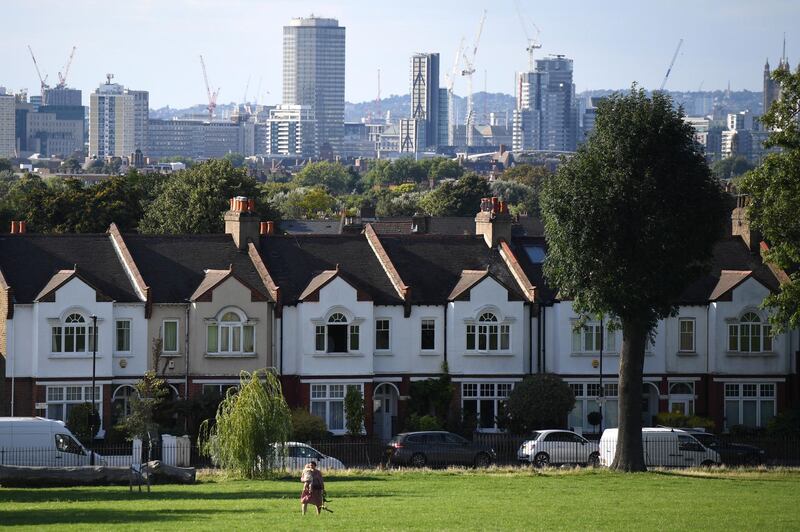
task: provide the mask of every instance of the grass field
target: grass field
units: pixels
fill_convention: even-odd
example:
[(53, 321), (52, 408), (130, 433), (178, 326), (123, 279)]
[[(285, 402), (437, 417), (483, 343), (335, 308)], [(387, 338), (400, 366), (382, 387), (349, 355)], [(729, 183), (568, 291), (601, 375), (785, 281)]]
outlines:
[(477, 472), (468, 470), (380, 472), (348, 472), (326, 477), (331, 513), (300, 515), (299, 502), (300, 483), (294, 479), (267, 481), (242, 481), (208, 477), (194, 486), (154, 486), (152, 493), (129, 493), (127, 487), (28, 489), (0, 488), (0, 527), (14, 525), (37, 529), (77, 530), (119, 528), (155, 530), (215, 530), (222, 531), (251, 529), (296, 530), (301, 528), (391, 530), (489, 529), (493, 530), (552, 529), (587, 530), (800, 530), (800, 471), (761, 471), (653, 472), (626, 476), (601, 470), (538, 472), (512, 469)]

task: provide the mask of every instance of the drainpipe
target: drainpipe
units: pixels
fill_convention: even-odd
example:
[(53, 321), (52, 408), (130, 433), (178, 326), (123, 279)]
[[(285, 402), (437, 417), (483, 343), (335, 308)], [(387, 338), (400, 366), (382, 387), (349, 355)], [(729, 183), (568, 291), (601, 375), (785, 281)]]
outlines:
[[(11, 417), (14, 417), (15, 413), (15, 380), (16, 374), (15, 367), (15, 363), (17, 355), (14, 343), (14, 331), (13, 320), (6, 320), (7, 332), (7, 346), (11, 346), (10, 352), (11, 358), (11, 390), (10, 413)], [(11, 321), (11, 327), (7, 326)], [(10, 301), (9, 304), (13, 304)]]
[[(529, 309), (528, 323), (529, 329), (529, 352), (530, 374), (534, 374), (534, 343), (533, 336), (534, 338), (532, 322), (534, 305), (532, 302), (528, 307)], [(538, 319), (537, 321), (537, 327), (538, 325)]]
[(541, 309), (540, 318), (542, 322), (542, 332), (541, 345), (542, 347), (540, 373), (546, 373), (546, 303)]
[(284, 331), (283, 320), (282, 315), (279, 319), (280, 324), (279, 337), (279, 349), (278, 358), (279, 374), (283, 376), (283, 359)]
[(189, 332), (190, 310), (191, 302), (189, 302), (186, 307), (185, 316), (185, 374), (184, 382), (185, 380), (184, 396), (185, 400), (189, 398), (189, 386), (190, 364), (190, 355), (189, 348), (190, 344), (189, 340), (190, 336)]
[(448, 336), (447, 323), (448, 305), (447, 302), (444, 306), (443, 334), (444, 361), (446, 364), (448, 360), (447, 353), (447, 334)]

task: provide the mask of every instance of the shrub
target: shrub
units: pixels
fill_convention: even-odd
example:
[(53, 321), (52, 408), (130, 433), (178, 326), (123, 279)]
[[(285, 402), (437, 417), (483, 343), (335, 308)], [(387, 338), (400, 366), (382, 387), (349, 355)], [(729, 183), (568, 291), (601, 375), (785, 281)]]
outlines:
[(426, 415), (420, 416), (416, 413), (412, 413), (407, 417), (405, 427), (406, 431), (419, 431), (442, 430), (442, 425), (437, 417), (430, 415)]
[(295, 409), (291, 412), (292, 432), (292, 436), (295, 440), (304, 442), (317, 441), (327, 438), (328, 434), (326, 423), (321, 417), (313, 415), (307, 410), (301, 407)]
[(534, 430), (564, 427), (569, 412), (574, 408), (575, 398), (570, 386), (558, 376), (553, 374), (535, 374), (527, 377), (515, 387), (509, 397), (507, 409), (508, 416), (507, 425), (512, 432), (518, 434), (526, 434)]
[(443, 362), (442, 369), (442, 377), (411, 382), (408, 405), (410, 415), (416, 415), (418, 419), (425, 417), (434, 417), (440, 426), (449, 425), (448, 415), (454, 392), (454, 388), (449, 375), (447, 364)]
[(359, 388), (355, 386), (348, 386), (344, 402), (344, 406), (346, 422), (346, 430), (349, 435), (361, 435), (365, 416), (364, 409), (364, 400)]
[(768, 422), (767, 427), (767, 431), (771, 436), (790, 437), (795, 437), (800, 436), (800, 403), (779, 414)]
[(661, 425), (679, 428), (702, 428), (711, 431), (715, 430), (715, 424), (713, 420), (703, 417), (694, 415), (692, 416), (688, 416), (678, 413), (666, 412), (662, 412), (656, 415), (656, 424)]
[(77, 405), (70, 410), (66, 424), (67, 428), (75, 435), (82, 444), (87, 445), (91, 443), (93, 436), (90, 425), (89, 416), (91, 415), (98, 416), (95, 420), (95, 429), (99, 429), (99, 417), (96, 411), (92, 407), (91, 403), (88, 402)]

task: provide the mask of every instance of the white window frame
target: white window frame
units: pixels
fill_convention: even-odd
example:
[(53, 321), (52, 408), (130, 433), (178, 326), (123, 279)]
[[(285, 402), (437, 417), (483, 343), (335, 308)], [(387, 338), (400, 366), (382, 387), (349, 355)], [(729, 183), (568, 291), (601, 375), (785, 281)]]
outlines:
[[(696, 319), (694, 318), (687, 317), (678, 319), (678, 351), (682, 353), (691, 353), (696, 352), (696, 340), (697, 336)], [(683, 347), (683, 340), (684, 334), (691, 334), (691, 347), (687, 349)], [(684, 331), (683, 328), (684, 324), (691, 324), (691, 331)]]
[[(330, 311), (324, 319), (313, 320), (314, 328), (314, 352), (318, 354), (331, 355), (347, 355), (360, 354), (363, 341), (361, 330), (361, 325), (364, 319), (351, 317), (348, 313), (341, 310)], [(329, 351), (330, 325), (338, 325), (345, 326), (346, 341), (347, 347), (346, 351)], [(345, 321), (332, 321), (335, 316), (342, 316)], [(323, 334), (322, 344), (317, 342)], [(356, 339), (356, 345), (353, 345), (354, 335)]]
[[(162, 352), (164, 354), (176, 354), (180, 353), (180, 320), (176, 319), (163, 319), (161, 328)], [(166, 346), (166, 323), (175, 323), (175, 350), (168, 350)]]
[[(502, 403), (506, 403), (516, 383), (514, 382), (497, 382), (488, 381), (466, 382), (461, 382), (461, 405), (462, 413), (467, 411), (465, 406), (467, 402), (475, 402), (475, 409), (477, 426), (476, 430), (480, 432), (499, 432), (502, 430), (497, 427), (497, 417), (500, 413)], [(481, 417), (483, 404), (491, 401), (493, 404), (493, 425), (490, 427), (481, 427)], [(501, 389), (506, 391), (501, 393)]]
[(239, 388), (238, 384), (228, 383), (203, 383), (201, 390), (201, 396), (211, 391), (216, 392), (223, 399), (226, 395), (229, 388), (238, 389)]
[[(237, 308), (223, 308), (214, 319), (206, 320), (206, 354), (212, 356), (255, 356), (257, 352), (257, 335), (256, 320), (249, 319), (245, 313)], [(245, 350), (246, 329), (251, 329), (252, 341), (252, 350)], [(216, 328), (216, 345), (212, 346), (209, 342), (212, 328)], [(239, 349), (233, 349), (238, 331)], [(223, 320), (230, 314), (236, 316), (237, 320)]]
[[(79, 311), (71, 311), (51, 326), (50, 331), (50, 353), (57, 356), (63, 356), (88, 355), (93, 353), (94, 337), (92, 320)], [(67, 328), (73, 330), (70, 335), (72, 339), (73, 350), (66, 351)], [(78, 340), (82, 335), (84, 350), (79, 350), (76, 348)], [(68, 320), (74, 316), (78, 316), (82, 321), (76, 321), (68, 322)], [(83, 332), (80, 334), (74, 331), (78, 328), (84, 328)], [(55, 344), (58, 338), (58, 343), (57, 350)], [(99, 330), (96, 338), (99, 340)]]
[[(391, 351), (392, 341), (392, 326), (391, 319), (386, 317), (379, 317), (375, 319), (375, 351), (379, 351), (384, 352)], [(379, 347), (378, 342), (378, 322), (386, 322), (387, 327), (385, 330), (387, 335), (387, 343), (386, 347)], [(380, 329), (382, 331), (385, 329)]]
[[(91, 391), (91, 382), (76, 382), (63, 385), (48, 385), (45, 387), (46, 411), (46, 417), (49, 419), (60, 419), (66, 423), (68, 419), (68, 404), (73, 406), (92, 402)], [(103, 384), (95, 384), (95, 405), (98, 411), (102, 426), (103, 412)], [(61, 416), (56, 415), (55, 408), (53, 408), (57, 405), (61, 406)], [(60, 389), (60, 393), (56, 392)]]
[[(756, 422), (755, 427), (765, 427), (768, 420), (762, 419), (762, 403), (772, 402), (771, 420), (777, 413), (777, 384), (773, 382), (724, 382), (723, 387), (723, 393), (724, 425), (726, 430), (730, 430), (734, 425), (743, 425), (744, 419), (744, 402), (755, 402)], [(728, 420), (728, 402), (737, 402), (738, 420)]]
[[(772, 328), (767, 318), (754, 310), (748, 309), (741, 314), (736, 320), (728, 320), (727, 331), (727, 349), (729, 353), (752, 354), (770, 353), (774, 351), (774, 343), (775, 339), (771, 334)], [(754, 316), (758, 321), (743, 321), (744, 317)], [(741, 349), (744, 347), (743, 342), (745, 338), (749, 339), (747, 349)], [(758, 349), (752, 349), (754, 340), (758, 339)], [(754, 328), (758, 333), (753, 334)], [(744, 334), (746, 330), (748, 334)]]
[[(348, 388), (353, 387), (357, 387), (364, 398), (364, 387), (363, 383), (321, 383), (309, 383), (309, 412), (313, 415), (319, 415), (325, 422), (327, 430), (336, 435), (341, 435), (346, 433), (347, 422), (346, 411), (344, 403)], [(332, 405), (341, 403), (342, 413), (342, 428), (331, 428), (331, 419), (333, 411)], [(323, 410), (315, 412), (315, 405)]]
[[(436, 351), (436, 340), (437, 322), (436, 318), (430, 317), (424, 317), (420, 319), (420, 326), (419, 330), (420, 332), (419, 341), (420, 351), (429, 353)], [(423, 330), (433, 330), (433, 347), (423, 347)], [(432, 323), (433, 326), (432, 329), (422, 329), (428, 323)]]
[[(138, 393), (133, 385), (129, 384), (123, 384), (121, 385), (117, 385), (112, 395), (111, 401), (112, 413), (112, 418), (114, 413), (114, 403), (118, 400), (122, 401), (123, 405), (123, 411), (121, 414), (123, 418), (129, 416), (131, 413), (130, 397), (133, 395)], [(131, 394), (121, 394), (120, 392), (126, 389), (131, 390)], [(121, 419), (116, 420), (121, 422)]]
[[(129, 318), (122, 318), (118, 319), (115, 319), (114, 326), (114, 352), (118, 353), (131, 354), (132, 334), (132, 320)], [(127, 349), (119, 349), (119, 331), (120, 333), (119, 325), (122, 323), (127, 323)]]
[[(574, 354), (595, 354), (600, 352), (599, 337), (600, 321), (587, 321), (581, 327), (577, 327), (578, 320), (572, 320), (571, 325), (571, 352)], [(604, 353), (618, 353), (617, 338), (617, 333), (616, 329), (612, 329), (612, 325), (610, 321), (605, 326), (604, 336), (602, 339)], [(589, 334), (592, 339), (592, 344), (590, 347), (587, 341), (587, 329), (592, 329)]]
[(572, 425), (581, 427), (583, 431), (589, 432), (597, 428), (588, 424), (588, 414), (599, 410), (599, 401), (603, 401), (603, 419), (602, 424), (603, 428), (615, 428), (618, 424), (615, 412), (610, 412), (617, 409), (619, 397), (619, 387), (618, 382), (603, 382), (603, 396), (600, 395), (601, 388), (598, 380), (589, 382), (585, 381), (567, 382), (576, 397), (576, 405), (567, 417), (573, 417), (579, 404), (581, 408), (581, 415), (580, 425)]
[[(507, 353), (511, 351), (512, 339), (511, 319), (503, 318), (497, 310), (491, 308), (481, 310), (478, 314), (476, 319), (465, 320), (465, 352), (486, 354), (497, 353)], [(491, 346), (494, 339), (494, 347)]]
[[(694, 415), (695, 411), (695, 401), (696, 397), (695, 390), (695, 383), (692, 381), (670, 381), (668, 384), (668, 411), (672, 413), (674, 404), (682, 404), (686, 406), (686, 410), (685, 415), (690, 416)], [(678, 393), (672, 390), (677, 386), (688, 386), (690, 391), (689, 393)]]

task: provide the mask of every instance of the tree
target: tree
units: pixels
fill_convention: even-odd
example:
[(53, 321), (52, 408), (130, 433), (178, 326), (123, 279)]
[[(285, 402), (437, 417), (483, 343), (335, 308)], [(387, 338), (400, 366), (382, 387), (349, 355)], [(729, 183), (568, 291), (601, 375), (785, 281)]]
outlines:
[(241, 168), (245, 162), (245, 158), (243, 154), (233, 152), (229, 152), (222, 158), (231, 164), (235, 168)]
[(12, 166), (11, 162), (7, 159), (3, 158), (0, 158), (0, 171), (12, 171)]
[(285, 192), (274, 194), (270, 200), (270, 205), (272, 209), (279, 211), (282, 217), (286, 219), (295, 219), (299, 218), (312, 219), (322, 216), (330, 215), (336, 203), (335, 199), (321, 187), (299, 187)]
[(122, 421), (121, 425), (130, 438), (139, 438), (143, 440), (152, 440), (157, 438), (159, 427), (154, 416), (156, 410), (169, 394), (168, 385), (164, 379), (156, 375), (155, 371), (149, 370), (144, 375), (134, 386), (136, 392), (130, 398), (131, 413)]
[(156, 198), (147, 207), (139, 224), (139, 230), (144, 233), (157, 234), (191, 234), (220, 233), (224, 230), (223, 214), (228, 208), (230, 198), (237, 196), (246, 196), (254, 199), (259, 191), (256, 180), (248, 176), (246, 170), (233, 167), (228, 161), (218, 160), (210, 160), (185, 170), (171, 174), (159, 188)]
[(517, 164), (505, 170), (499, 177), (500, 180), (511, 181), (532, 187), (538, 192), (544, 180), (553, 174), (544, 165)]
[(469, 173), (455, 181), (447, 180), (440, 183), (438, 187), (426, 194), (420, 202), (420, 207), (432, 216), (472, 216), (479, 210), (481, 198), (488, 196), (490, 192), (488, 181), (474, 173)]
[(272, 371), (263, 370), (251, 373), (241, 372), (239, 392), (227, 394), (219, 406), (213, 425), (207, 420), (202, 424), (198, 442), (204, 455), (212, 458), (214, 463), (225, 469), (235, 472), (246, 478), (255, 478), (267, 476), (279, 465), (280, 448), (290, 437), (292, 428), (290, 411), (283, 396), (280, 382)]
[(293, 181), (297, 186), (318, 187), (323, 187), (332, 194), (347, 194), (351, 192), (355, 186), (356, 181), (345, 166), (337, 162), (320, 161), (306, 164), (295, 176)]
[(428, 178), (433, 180), (436, 182), (446, 179), (459, 179), (464, 173), (464, 169), (457, 161), (440, 157), (430, 159), (431, 162), (428, 171)]
[[(66, 426), (77, 438), (82, 444), (87, 445), (91, 444), (93, 437), (90, 416), (95, 416), (94, 422), (100, 419), (96, 409), (93, 408), (91, 402), (87, 402), (76, 405), (70, 409), (67, 419)], [(99, 424), (94, 428), (99, 429)]]
[(490, 184), (491, 196), (496, 196), (504, 200), (509, 204), (510, 208), (535, 216), (539, 216), (539, 208), (538, 195), (533, 187), (514, 181), (496, 180)]
[(364, 422), (364, 400), (361, 392), (359, 388), (355, 386), (348, 386), (344, 401), (344, 405), (346, 422), (346, 429), (348, 434), (352, 436), (361, 435)]
[(740, 191), (748, 196), (749, 202), (747, 213), (751, 226), (762, 234), (770, 249), (763, 253), (765, 260), (791, 272), (781, 285), (779, 292), (768, 296), (763, 304), (772, 310), (771, 320), (774, 331), (779, 332), (800, 327), (800, 271), (795, 267), (800, 261), (800, 204), (800, 127), (797, 120), (800, 115), (800, 70), (794, 73), (778, 68), (773, 75), (781, 87), (781, 96), (761, 119), (762, 124), (773, 131), (766, 142), (766, 147), (779, 147), (782, 151), (767, 155), (760, 166), (745, 175), (738, 184)]
[(509, 396), (505, 412), (502, 412), (499, 421), (501, 425), (505, 425), (515, 434), (526, 434), (538, 429), (563, 427), (569, 414), (575, 404), (575, 397), (569, 385), (557, 375), (546, 373), (542, 373), (527, 376), (516, 385)]
[(737, 177), (754, 168), (753, 165), (748, 161), (746, 157), (740, 155), (726, 158), (719, 161), (715, 162), (711, 168), (713, 175), (719, 179), (729, 179)]
[(629, 94), (614, 93), (598, 106), (595, 132), (570, 160), (563, 164), (556, 175), (546, 180), (540, 200), (549, 247), (544, 271), (551, 286), (557, 286), (565, 298), (572, 298), (575, 311), (584, 315), (611, 315), (621, 323), (623, 338), (619, 367), (619, 436), (613, 469), (626, 471), (645, 470), (641, 431), (641, 396), (645, 345), (658, 320), (674, 314), (678, 297), (688, 285), (708, 270), (713, 244), (722, 234), (726, 216), (723, 193), (694, 144), (692, 128), (683, 121), (683, 111), (674, 109), (670, 97), (656, 92), (650, 100), (635, 84)]

